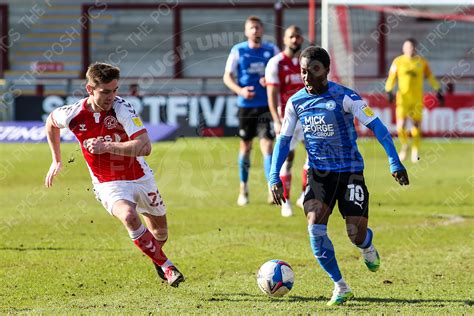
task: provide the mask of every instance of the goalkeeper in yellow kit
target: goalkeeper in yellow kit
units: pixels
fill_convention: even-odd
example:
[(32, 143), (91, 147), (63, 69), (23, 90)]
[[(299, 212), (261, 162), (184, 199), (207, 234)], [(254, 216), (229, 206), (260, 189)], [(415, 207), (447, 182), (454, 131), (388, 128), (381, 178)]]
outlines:
[(400, 161), (406, 159), (408, 148), (408, 133), (406, 129), (407, 118), (411, 118), (413, 122), (411, 133), (413, 140), (412, 144), (411, 159), (415, 164), (419, 159), (418, 155), (421, 137), (421, 127), (423, 104), (423, 87), (424, 79), (427, 78), (433, 89), (437, 91), (437, 98), (441, 105), (444, 105), (444, 99), (440, 85), (433, 75), (426, 59), (416, 54), (416, 41), (410, 38), (404, 41), (402, 49), (403, 54), (395, 58), (392, 63), (386, 83), (385, 89), (388, 94), (388, 99), (391, 104), (394, 98), (392, 91), (398, 77), (398, 90), (396, 96), (396, 111), (397, 131), (401, 146), (399, 154)]

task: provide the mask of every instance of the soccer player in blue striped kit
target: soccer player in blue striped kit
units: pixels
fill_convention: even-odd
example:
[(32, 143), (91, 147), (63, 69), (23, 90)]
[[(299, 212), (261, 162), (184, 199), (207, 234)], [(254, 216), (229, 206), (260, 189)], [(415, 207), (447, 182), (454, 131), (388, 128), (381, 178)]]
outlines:
[[(263, 41), (263, 23), (257, 16), (249, 16), (245, 22), (245, 35), (248, 40), (233, 46), (227, 60), (223, 81), (228, 88), (238, 95), (238, 107), (240, 147), (239, 152), (239, 160), (240, 191), (237, 201), (238, 206), (246, 206), (249, 202), (249, 194), (248, 181), (253, 137), (259, 136), (260, 141), (260, 149), (263, 157), (264, 171), (267, 182), (271, 164), (273, 141), (275, 136), (272, 124), (272, 118), (268, 105), (267, 94), (264, 81), (265, 68), (270, 58), (280, 52), (274, 44)], [(272, 195), (269, 191), (269, 202), (272, 203)]]
[(356, 92), (326, 79), (330, 69), (330, 58), (326, 50), (320, 47), (311, 46), (304, 50), (300, 57), (301, 75), (305, 86), (290, 98), (286, 106), (284, 121), (274, 149), (269, 181), (276, 204), (280, 205), (284, 200), (282, 184), (279, 177), (280, 170), (288, 154), (290, 143), (297, 121), (302, 122), (305, 144), (309, 159), (308, 184), (305, 191), (304, 208), (308, 223), (308, 230), (312, 251), (321, 266), (333, 281), (335, 285), (332, 297), (327, 306), (340, 305), (354, 296), (351, 289), (344, 280), (338, 266), (333, 245), (327, 234), (327, 223), (336, 202), (345, 221), (348, 235), (353, 244), (359, 248), (368, 269), (373, 272), (378, 271), (380, 264), (380, 256), (372, 243), (373, 233), (368, 226), (368, 209), (369, 195), (363, 176), (364, 163), (356, 143), (357, 136), (354, 124), (354, 116), (367, 127), (372, 130), (387, 154), (392, 175), (400, 185), (409, 185), (408, 175), (398, 156), (390, 134), (385, 126)]

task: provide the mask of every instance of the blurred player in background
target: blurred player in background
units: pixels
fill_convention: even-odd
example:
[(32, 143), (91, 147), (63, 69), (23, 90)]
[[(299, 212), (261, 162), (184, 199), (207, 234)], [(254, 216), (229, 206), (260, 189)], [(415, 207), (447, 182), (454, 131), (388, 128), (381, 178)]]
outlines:
[[(275, 133), (278, 136), (285, 111), (285, 106), (289, 98), (300, 89), (304, 87), (300, 74), (299, 57), (304, 40), (301, 29), (298, 26), (292, 25), (285, 30), (283, 41), (285, 46), (284, 51), (271, 58), (267, 65), (265, 72), (265, 78), (267, 90), (269, 108), (273, 118)], [(291, 180), (292, 176), (291, 171), (294, 158), (295, 150), (296, 145), (303, 140), (301, 124), (297, 124), (293, 138), (290, 147), (290, 152), (281, 170), (280, 177), (283, 183), (285, 202), (282, 204), (281, 215), (285, 217), (291, 216), (293, 213), (290, 201)], [(307, 168), (303, 168), (302, 183), (303, 193), (306, 186), (307, 172)], [(303, 204), (304, 194), (302, 193), (297, 202), (302, 206)]]
[(360, 250), (368, 269), (374, 272), (378, 270), (380, 265), (380, 257), (372, 243), (373, 233), (368, 227), (368, 210), (369, 195), (363, 175), (364, 163), (356, 143), (357, 135), (354, 124), (354, 118), (372, 130), (387, 153), (391, 172), (396, 181), (403, 185), (409, 184), (408, 175), (398, 156), (389, 132), (384, 125), (357, 93), (343, 86), (327, 80), (330, 67), (330, 59), (328, 54), (323, 48), (310, 46), (301, 53), (300, 60), (301, 74), (305, 87), (291, 97), (286, 105), (284, 121), (275, 145), (270, 175), (270, 183), (277, 205), (285, 201), (283, 186), (279, 176), (281, 168), (288, 154), (292, 137), (299, 120), (302, 125), (309, 161), (308, 184), (305, 194), (304, 208), (308, 223), (308, 231), (312, 250), (321, 267), (326, 271), (335, 284), (333, 295), (328, 305), (340, 305), (354, 295), (343, 279), (336, 260), (334, 248), (327, 234), (327, 222), (337, 201), (339, 210), (346, 222), (346, 227), (349, 238)]
[(423, 88), (424, 78), (427, 78), (431, 86), (437, 93), (438, 100), (443, 107), (444, 99), (440, 85), (433, 75), (431, 71), (427, 60), (416, 54), (416, 40), (410, 38), (404, 41), (402, 49), (403, 54), (394, 59), (390, 68), (389, 75), (385, 85), (385, 89), (388, 94), (389, 103), (392, 103), (394, 98), (392, 91), (394, 88), (398, 77), (398, 90), (396, 96), (396, 111), (397, 131), (401, 146), (399, 156), (402, 161), (406, 159), (408, 148), (408, 134), (406, 128), (408, 118), (411, 118), (413, 125), (411, 132), (412, 138), (411, 161), (415, 163), (419, 160), (419, 150), (421, 138), (421, 128), (423, 105)]
[[(272, 119), (269, 111), (264, 78), (266, 66), (270, 58), (280, 51), (274, 44), (263, 42), (263, 22), (257, 17), (251, 16), (246, 19), (244, 28), (247, 41), (237, 44), (232, 48), (226, 64), (223, 80), (228, 88), (238, 95), (239, 117), (239, 129), (240, 143), (239, 158), (240, 192), (238, 197), (237, 204), (243, 206), (249, 203), (248, 192), (248, 179), (253, 137), (258, 136), (260, 140), (260, 148), (263, 158), (265, 176), (267, 181), (271, 163), (273, 142), (275, 135), (271, 125)], [(269, 193), (269, 202), (272, 202), (271, 193)]]
[[(120, 69), (105, 63), (96, 63), (89, 66), (86, 76), (87, 80), (86, 87), (89, 96), (71, 105), (58, 108), (49, 115), (46, 124), (46, 131), (53, 160), (45, 180), (45, 185), (51, 188), (54, 178), (61, 170), (60, 129), (68, 128), (78, 139), (92, 179), (96, 197), (110, 214), (116, 217), (123, 223), (135, 245), (152, 260), (159, 276), (173, 287), (177, 287), (185, 278), (163, 252), (162, 248), (168, 237), (166, 209), (154, 180), (153, 173), (142, 156), (148, 156), (151, 152), (151, 144), (146, 130), (132, 106), (125, 100), (117, 96)], [(147, 227), (142, 224), (138, 213), (142, 214)]]

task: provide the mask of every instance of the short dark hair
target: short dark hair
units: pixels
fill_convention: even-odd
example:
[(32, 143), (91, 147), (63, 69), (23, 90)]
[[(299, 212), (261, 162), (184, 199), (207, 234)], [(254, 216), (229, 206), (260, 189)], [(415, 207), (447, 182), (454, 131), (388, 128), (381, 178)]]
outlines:
[(324, 48), (317, 46), (310, 46), (305, 49), (301, 52), (300, 59), (304, 57), (310, 60), (311, 61), (319, 61), (325, 68), (329, 68), (330, 64), (330, 57), (328, 53)]
[(302, 34), (303, 33), (301, 28), (296, 25), (293, 24), (293, 25), (288, 26), (285, 30), (285, 32), (291, 29), (291, 30), (295, 30), (298, 34)]
[(245, 24), (248, 22), (254, 22), (259, 23), (263, 28), (263, 23), (261, 19), (258, 17), (253, 15), (248, 17), (247, 16), (247, 20), (246, 18), (244, 25)]
[(119, 80), (120, 76), (120, 69), (112, 65), (106, 63), (96, 62), (89, 66), (86, 73), (86, 77), (88, 84), (94, 87), (100, 84), (105, 84), (109, 83), (115, 79)]
[(403, 41), (406, 42), (408, 41), (409, 42), (415, 47), (417, 46), (417, 40), (413, 38), (408, 38)]

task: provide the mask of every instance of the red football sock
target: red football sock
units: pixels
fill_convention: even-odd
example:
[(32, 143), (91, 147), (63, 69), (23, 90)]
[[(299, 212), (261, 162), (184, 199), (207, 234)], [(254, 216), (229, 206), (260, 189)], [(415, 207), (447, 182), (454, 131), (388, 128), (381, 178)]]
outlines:
[(304, 168), (303, 167), (302, 174), (302, 192), (306, 192), (305, 191), (307, 184), (307, 178), (308, 170)]
[(289, 200), (290, 196), (291, 184), (292, 175), (290, 174), (286, 174), (288, 175), (281, 175), (280, 178), (282, 182), (284, 191), (284, 198), (287, 200)]
[(148, 229), (146, 229), (144, 234), (137, 238), (133, 240), (134, 244), (145, 254), (150, 257), (152, 261), (161, 266), (167, 261), (167, 257), (162, 250), (160, 242), (157, 241)]
[(162, 249), (162, 247), (163, 247), (166, 242), (168, 238), (164, 239), (166, 240), (157, 240), (157, 241)]

